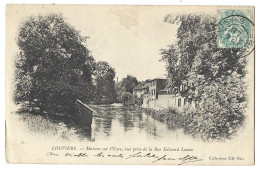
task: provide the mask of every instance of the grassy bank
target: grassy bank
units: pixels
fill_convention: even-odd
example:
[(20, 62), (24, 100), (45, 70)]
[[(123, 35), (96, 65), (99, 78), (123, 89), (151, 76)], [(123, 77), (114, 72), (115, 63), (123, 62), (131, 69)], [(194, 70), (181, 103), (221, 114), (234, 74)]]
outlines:
[(162, 122), (165, 122), (168, 126), (175, 127), (179, 127), (184, 128), (185, 133), (193, 136), (194, 137), (199, 137), (205, 141), (223, 141), (227, 139), (230, 139), (233, 135), (237, 133), (238, 129), (243, 125), (244, 120), (244, 116), (240, 115), (228, 114), (220, 112), (213, 113), (209, 112), (205, 113), (197, 113), (200, 111), (195, 109), (187, 108), (182, 112), (181, 112), (174, 108), (170, 108), (166, 109), (160, 110), (147, 109), (143, 109), (146, 113), (151, 115), (154, 118)]
[(14, 114), (18, 115), (18, 120), (22, 122), (25, 127), (26, 128), (31, 132), (36, 134), (40, 134), (48, 136), (53, 136), (59, 139), (61, 139), (70, 140), (79, 136), (79, 133), (78, 133), (76, 128), (71, 124), (67, 124), (66, 122), (60, 120), (52, 119), (47, 116), (44, 116), (27, 111), (19, 111)]
[(168, 126), (175, 127), (184, 127), (184, 122), (183, 124), (184, 116), (180, 113), (174, 108), (170, 108), (168, 109), (157, 110), (151, 109), (143, 109), (145, 112), (146, 113), (150, 115), (154, 118), (162, 122), (167, 123)]

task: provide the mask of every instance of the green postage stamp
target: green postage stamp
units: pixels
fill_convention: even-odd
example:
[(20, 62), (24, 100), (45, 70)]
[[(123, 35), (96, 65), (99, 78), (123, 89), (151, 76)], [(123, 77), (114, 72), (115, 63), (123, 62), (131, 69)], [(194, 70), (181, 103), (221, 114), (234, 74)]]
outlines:
[(252, 16), (253, 10), (254, 9), (250, 9), (246, 8), (248, 9), (219, 9), (218, 12), (218, 28), (217, 26), (218, 32), (218, 47), (221, 48), (246, 48), (248, 49), (253, 47), (254, 45), (254, 35), (253, 37), (254, 31), (254, 24)]

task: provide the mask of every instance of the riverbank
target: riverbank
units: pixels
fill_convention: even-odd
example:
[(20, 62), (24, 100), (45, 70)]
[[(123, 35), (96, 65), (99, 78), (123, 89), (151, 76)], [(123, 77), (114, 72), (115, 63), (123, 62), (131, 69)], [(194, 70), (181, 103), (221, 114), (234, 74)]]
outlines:
[(157, 120), (158, 120), (167, 124), (168, 126), (173, 127), (184, 127), (185, 125), (184, 120), (184, 116), (175, 109), (173, 108), (158, 110), (143, 108), (143, 109), (145, 113), (150, 115)]
[(29, 130), (32, 133), (39, 135), (41, 135), (53, 137), (64, 140), (68, 140), (69, 141), (80, 136), (79, 130), (77, 126), (73, 122), (72, 120), (67, 117), (63, 117), (62, 119), (59, 117), (38, 114), (34, 112), (27, 109), (21, 109), (16, 112), (12, 113), (16, 118), (17, 120), (23, 124), (24, 125), (22, 125), (25, 130)]
[(168, 126), (180, 128), (184, 128), (184, 132), (194, 137), (200, 138), (204, 141), (225, 141), (226, 139), (230, 139), (236, 134), (238, 130), (243, 124), (245, 116), (231, 116), (231, 115), (219, 112), (213, 113), (207, 113), (203, 114), (198, 112), (198, 110), (194, 109), (186, 109), (181, 112), (174, 108), (169, 108), (167, 109), (158, 110), (148, 109), (143, 109), (145, 113), (149, 114), (154, 118), (158, 120), (167, 124)]

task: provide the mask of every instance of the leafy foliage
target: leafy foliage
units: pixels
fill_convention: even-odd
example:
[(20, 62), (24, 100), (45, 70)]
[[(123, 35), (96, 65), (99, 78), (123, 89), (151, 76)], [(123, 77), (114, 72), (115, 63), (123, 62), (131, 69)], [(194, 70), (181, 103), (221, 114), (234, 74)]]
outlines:
[(133, 93), (133, 88), (137, 86), (139, 84), (136, 78), (137, 77), (130, 76), (132, 75), (127, 75), (127, 77), (125, 78), (123, 78), (121, 86), (123, 91), (131, 93)]
[[(123, 80), (116, 84), (117, 101), (120, 102), (124, 103), (124, 104), (131, 98), (127, 99), (126, 99), (131, 93), (131, 96), (133, 92), (133, 88), (137, 86), (139, 83), (136, 77), (129, 75), (126, 76), (128, 77), (123, 78)], [(133, 97), (132, 95), (131, 97)]]
[(94, 73), (95, 77), (95, 84), (96, 82), (95, 89), (95, 101), (98, 103), (111, 103), (115, 102), (116, 98), (115, 83), (113, 79), (115, 78), (115, 73), (114, 69), (106, 62), (100, 61), (96, 63), (96, 69)]
[(17, 40), (17, 44), (19, 48), (19, 52), (17, 56), (16, 65), (16, 88), (15, 101), (18, 103), (26, 101), (32, 103), (38, 107), (39, 107), (41, 112), (46, 111), (50, 113), (52, 112), (67, 113), (73, 111), (75, 100), (77, 99), (81, 99), (88, 102), (92, 97), (93, 86), (92, 81), (93, 61), (94, 61), (93, 57), (89, 55), (89, 51), (86, 47), (86, 37), (81, 36), (79, 32), (75, 30), (72, 26), (66, 23), (62, 15), (52, 14), (44, 16), (40, 15), (30, 17), (23, 21), (19, 29)]
[(132, 93), (127, 92), (123, 92), (122, 94), (121, 92), (121, 102), (125, 105), (129, 105), (134, 104), (134, 100), (132, 99), (134, 99)]
[(179, 25), (177, 33), (177, 42), (161, 50), (162, 59), (166, 64), (166, 69), (168, 73), (169, 82), (168, 87), (171, 91), (175, 86), (187, 81), (187, 85), (186, 90), (181, 94), (196, 103), (196, 109), (191, 111), (187, 109), (189, 116), (186, 116), (187, 126), (193, 126), (188, 128), (193, 132), (203, 133), (202, 135), (208, 139), (213, 138), (219, 139), (228, 137), (236, 131), (243, 123), (244, 116), (246, 105), (246, 97), (245, 93), (246, 85), (244, 78), (246, 74), (246, 68), (247, 60), (246, 55), (243, 55), (244, 49), (240, 48), (217, 48), (217, 22), (215, 17), (200, 15), (188, 14), (190, 15), (179, 15), (175, 17), (168, 15), (164, 21), (173, 24)]

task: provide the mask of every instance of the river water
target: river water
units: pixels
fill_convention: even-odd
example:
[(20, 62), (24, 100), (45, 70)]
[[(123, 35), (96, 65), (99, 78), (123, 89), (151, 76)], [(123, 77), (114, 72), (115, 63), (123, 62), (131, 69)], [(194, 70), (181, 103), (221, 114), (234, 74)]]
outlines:
[(98, 141), (103, 140), (101, 141), (118, 140), (134, 140), (134, 138), (139, 138), (137, 139), (152, 141), (156, 140), (161, 141), (165, 140), (166, 141), (179, 141), (187, 138), (191, 139), (192, 137), (189, 135), (184, 134), (183, 129), (179, 128), (172, 128), (168, 126), (164, 123), (157, 120), (148, 115), (141, 110), (139, 110), (132, 108), (125, 107), (120, 104), (114, 104), (110, 105), (91, 105), (91, 107), (97, 111), (97, 114), (94, 114), (92, 124), (91, 131), (84, 131), (84, 137), (81, 139), (86, 139), (90, 141)]

